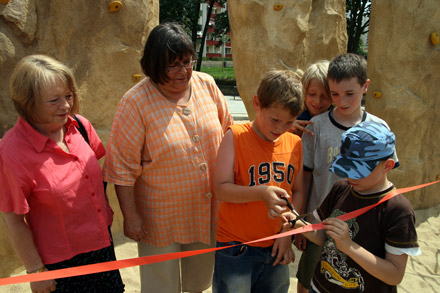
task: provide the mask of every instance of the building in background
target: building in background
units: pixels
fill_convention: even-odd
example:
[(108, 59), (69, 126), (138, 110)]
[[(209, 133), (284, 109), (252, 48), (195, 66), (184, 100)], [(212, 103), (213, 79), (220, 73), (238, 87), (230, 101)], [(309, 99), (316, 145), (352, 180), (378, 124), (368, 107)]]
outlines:
[[(232, 58), (232, 54), (231, 43), (229, 36), (224, 36), (222, 40), (214, 35), (215, 25), (215, 16), (218, 14), (226, 11), (226, 8), (221, 6), (218, 2), (215, 2), (210, 19), (204, 49), (203, 56), (210, 59), (215, 58)], [(201, 26), (201, 30), (198, 32), (198, 36), (197, 51), (199, 51), (201, 44), (200, 44), (207, 16), (208, 10), (208, 3), (202, 3), (201, 6), (199, 21), (199, 25)]]
[(366, 34), (362, 34), (360, 38), (361, 40), (361, 42), (360, 47), (365, 54), (368, 54), (368, 33), (364, 33)]

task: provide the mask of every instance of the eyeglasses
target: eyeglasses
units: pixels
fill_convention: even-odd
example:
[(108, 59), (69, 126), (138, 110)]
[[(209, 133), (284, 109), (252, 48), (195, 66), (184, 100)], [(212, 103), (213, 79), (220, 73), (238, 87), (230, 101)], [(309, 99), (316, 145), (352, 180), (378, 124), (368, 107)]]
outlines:
[(179, 72), (183, 67), (187, 69), (192, 69), (195, 64), (196, 64), (197, 60), (193, 59), (193, 60), (182, 63), (184, 64), (173, 65), (175, 66), (170, 66), (166, 67), (168, 73), (174, 74), (175, 73)]

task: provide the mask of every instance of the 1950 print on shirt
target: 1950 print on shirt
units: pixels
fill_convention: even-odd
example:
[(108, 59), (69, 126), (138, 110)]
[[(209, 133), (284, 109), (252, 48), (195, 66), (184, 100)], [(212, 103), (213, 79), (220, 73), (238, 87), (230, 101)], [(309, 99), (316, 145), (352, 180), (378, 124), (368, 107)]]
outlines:
[(288, 185), (292, 183), (294, 176), (295, 169), (293, 165), (289, 164), (286, 165), (284, 162), (263, 162), (257, 166), (253, 165), (248, 169), (249, 175), (249, 186), (253, 186), (257, 185), (267, 184), (272, 180), (277, 183), (281, 183), (287, 181)]

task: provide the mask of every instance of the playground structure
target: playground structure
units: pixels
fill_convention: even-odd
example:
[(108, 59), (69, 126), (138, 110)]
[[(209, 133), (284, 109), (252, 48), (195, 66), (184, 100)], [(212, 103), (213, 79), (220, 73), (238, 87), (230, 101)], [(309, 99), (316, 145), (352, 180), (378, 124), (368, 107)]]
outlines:
[[(24, 56), (37, 53), (47, 54), (58, 59), (73, 69), (80, 89), (80, 112), (92, 122), (103, 142), (107, 142), (117, 103), (125, 92), (143, 77), (139, 62), (145, 40), (150, 30), (159, 22), (159, 0), (124, 0), (119, 7), (107, 5), (114, 2), (79, 0), (73, 1), (13, 0), (0, 3), (0, 115), (0, 137), (15, 124), (17, 116), (9, 97), (9, 77), (15, 64)], [(440, 133), (438, 113), (440, 109), (438, 86), (440, 82), (440, 47), (438, 39), (440, 11), (436, 0), (414, 1), (391, 0), (387, 1), (373, 1), (370, 21), (368, 71), (371, 82), (366, 100), (366, 110), (386, 120), (397, 137), (397, 148), (401, 167), (391, 172), (390, 179), (399, 187), (406, 187), (440, 179), (440, 151), (436, 144)], [(269, 69), (304, 69), (308, 64), (323, 59), (331, 59), (338, 54), (345, 52), (347, 42), (345, 12), (345, 0), (315, 1), (279, 1), (237, 0), (228, 2), (234, 65), (238, 90), (251, 119), (254, 115), (251, 103), (262, 75)], [(8, 276), (20, 268), (21, 264), (10, 246), (2, 225), (0, 225), (0, 256), (7, 265), (0, 268), (0, 277)], [(416, 209), (434, 206), (440, 202), (440, 184), (431, 188), (413, 192), (408, 197)], [(114, 232), (120, 232), (122, 227), (121, 216), (113, 189), (109, 187), (111, 204), (115, 211)]]

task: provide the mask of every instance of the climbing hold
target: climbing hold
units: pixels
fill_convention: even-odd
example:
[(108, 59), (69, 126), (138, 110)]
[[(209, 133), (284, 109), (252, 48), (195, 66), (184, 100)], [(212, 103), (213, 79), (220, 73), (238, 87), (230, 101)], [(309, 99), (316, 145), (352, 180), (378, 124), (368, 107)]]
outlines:
[(122, 2), (120, 1), (113, 1), (108, 4), (109, 8), (109, 12), (115, 12), (119, 10), (122, 6)]
[(133, 82), (139, 82), (141, 78), (141, 74), (133, 74), (132, 77)]
[(283, 5), (281, 4), (275, 4), (273, 8), (275, 11), (279, 11), (279, 10), (283, 9)]
[(4, 4), (4, 5), (8, 4), (10, 0), (0, 0), (0, 4)]
[(439, 34), (438, 32), (432, 32), (430, 36), (431, 43), (435, 45), (438, 45), (440, 41)]
[(436, 176), (436, 181), (440, 180), (440, 174), (439, 174), (437, 175)]
[(382, 96), (382, 92), (378, 91), (373, 91), (373, 96), (376, 98), (381, 98)]

